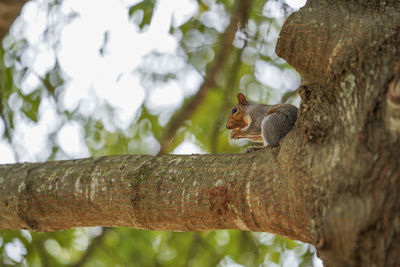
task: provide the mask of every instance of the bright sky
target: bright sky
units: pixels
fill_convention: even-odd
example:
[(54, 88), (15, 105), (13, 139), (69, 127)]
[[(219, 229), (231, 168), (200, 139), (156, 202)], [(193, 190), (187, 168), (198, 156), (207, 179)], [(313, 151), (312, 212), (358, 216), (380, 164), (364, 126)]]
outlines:
[[(178, 26), (186, 22), (197, 9), (197, 1), (191, 0), (170, 1), (166, 0), (159, 0), (151, 24), (147, 31), (140, 32), (135, 24), (128, 17), (127, 7), (140, 0), (84, 0), (70, 0), (62, 2), (61, 13), (66, 14), (74, 11), (79, 15), (64, 27), (60, 27), (60, 44), (55, 56), (51, 40), (44, 42), (40, 39), (49, 24), (54, 24), (57, 18), (49, 18), (44, 8), (46, 0), (29, 1), (22, 10), (21, 17), (10, 30), (12, 34), (23, 34), (27, 38), (30, 48), (22, 55), (22, 60), (32, 67), (34, 74), (29, 75), (21, 84), (21, 90), (26, 94), (32, 92), (40, 82), (36, 75), (42, 76), (54, 66), (56, 57), (68, 79), (62, 97), (62, 108), (72, 110), (80, 104), (81, 113), (102, 118), (102, 114), (95, 111), (96, 103), (107, 103), (118, 110), (118, 124), (123, 128), (127, 128), (145, 97), (145, 91), (140, 84), (139, 76), (132, 73), (146, 55), (152, 51), (163, 53), (174, 53), (178, 45), (177, 41), (169, 32), (171, 23)], [(45, 133), (61, 127), (57, 120), (55, 103), (50, 100), (44, 100), (40, 107), (39, 123), (33, 124), (20, 117), (16, 116), (16, 148), (20, 156), (20, 161), (38, 161), (45, 160), (51, 151), (46, 151), (47, 142)], [(202, 77), (194, 70), (188, 69), (180, 82), (171, 82), (150, 92), (146, 105), (151, 110), (174, 108), (181, 104), (185, 96), (193, 94), (202, 82)], [(87, 157), (89, 154), (83, 142), (83, 127), (75, 122), (71, 122), (63, 126), (57, 137), (57, 142), (70, 158)], [(281, 71), (268, 63), (256, 64), (256, 74), (262, 82), (274, 87), (280, 87), (283, 82), (298, 81), (287, 72), (288, 78), (282, 81), (276, 73)], [(0, 163), (10, 163), (15, 162), (14, 152), (4, 140), (0, 140)], [(201, 149), (188, 139), (176, 149), (173, 153), (202, 153)], [(214, 15), (211, 25), (221, 32), (228, 22), (224, 17)], [(263, 11), (264, 15), (274, 14), (278, 16), (283, 16), (274, 1), (270, 1)], [(104, 31), (109, 31), (109, 39), (105, 49), (105, 56), (100, 56), (99, 49), (104, 45)], [(306, 0), (286, 0), (287, 4), (295, 8), (300, 8)], [(23, 105), (15, 98), (10, 100), (14, 107), (18, 107)], [(0, 133), (4, 132), (4, 126), (0, 121)], [(215, 13), (224, 12), (215, 7)], [(110, 125), (104, 122), (106, 127)], [(174, 66), (163, 66), (169, 68)]]

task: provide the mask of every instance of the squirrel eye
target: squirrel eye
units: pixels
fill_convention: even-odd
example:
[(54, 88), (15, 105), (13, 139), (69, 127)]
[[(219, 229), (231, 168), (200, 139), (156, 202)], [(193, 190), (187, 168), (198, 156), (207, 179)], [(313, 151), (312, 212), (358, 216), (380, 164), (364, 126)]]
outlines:
[(236, 113), (237, 112), (237, 108), (232, 108), (232, 114)]

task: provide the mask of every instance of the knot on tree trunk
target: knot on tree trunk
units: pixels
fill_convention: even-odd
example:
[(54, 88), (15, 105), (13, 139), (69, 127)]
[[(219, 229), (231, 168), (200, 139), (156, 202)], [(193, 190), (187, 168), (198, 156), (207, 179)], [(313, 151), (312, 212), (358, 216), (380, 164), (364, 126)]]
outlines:
[[(392, 19), (399, 15), (397, 9), (392, 7), (397, 4), (390, 1), (383, 3), (367, 3), (375, 7), (367, 9), (362, 1), (354, 1), (350, 3), (346, 1), (307, 1), (307, 4), (298, 12), (293, 13), (285, 22), (280, 33), (276, 49), (276, 53), (294, 67), (299, 72), (306, 83), (311, 82), (322, 82), (326, 80), (330, 73), (338, 73), (343, 69), (343, 65), (349, 61), (349, 59), (355, 56), (369, 56), (364, 53), (366, 49), (372, 46), (394, 34), (400, 21), (391, 24), (384, 21)], [(381, 15), (383, 13), (388, 17), (384, 20)]]
[(387, 130), (394, 136), (397, 138), (400, 136), (400, 78), (398, 75), (390, 82), (387, 94), (386, 103), (386, 113), (385, 122)]

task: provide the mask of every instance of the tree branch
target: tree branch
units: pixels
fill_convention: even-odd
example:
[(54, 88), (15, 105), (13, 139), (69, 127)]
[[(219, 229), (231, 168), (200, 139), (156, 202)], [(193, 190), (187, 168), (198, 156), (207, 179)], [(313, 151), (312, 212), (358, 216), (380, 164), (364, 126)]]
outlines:
[(203, 83), (197, 92), (181, 110), (171, 118), (171, 120), (160, 142), (161, 147), (160, 150), (160, 154), (168, 153), (168, 147), (176, 132), (188, 118), (189, 119), (204, 99), (208, 90), (214, 86), (216, 78), (219, 73), (223, 68), (228, 58), (232, 48), (232, 44), (237, 30), (246, 21), (247, 15), (252, 5), (253, 0), (238, 0), (237, 9), (233, 14), (230, 23), (225, 32), (221, 40), (221, 46), (214, 63), (208, 70)]
[(103, 241), (107, 234), (112, 228), (107, 227), (103, 227), (103, 232), (98, 236), (92, 239), (90, 244), (83, 255), (79, 260), (79, 261), (72, 265), (70, 266), (75, 267), (79, 267), (84, 266), (96, 250), (97, 248), (103, 244)]
[(27, 229), (37, 231), (52, 231), (87, 226), (121, 226), (153, 230), (198, 231), (213, 229), (236, 229), (271, 232), (308, 242), (312, 242), (311, 223), (312, 215), (307, 212), (309, 204), (301, 202), (308, 190), (300, 183), (293, 187), (293, 179), (279, 172), (279, 165), (276, 159), (279, 149), (273, 148), (266, 154), (255, 153), (248, 155), (168, 155), (155, 157), (148, 155), (110, 156), (93, 159), (85, 159), (39, 163), (30, 163), (7, 165), (0, 165), (0, 229)]
[(0, 2), (0, 42), (8, 32), (10, 26), (18, 15), (19, 15), (21, 10), (23, 6), (27, 1), (28, 0), (4, 0)]

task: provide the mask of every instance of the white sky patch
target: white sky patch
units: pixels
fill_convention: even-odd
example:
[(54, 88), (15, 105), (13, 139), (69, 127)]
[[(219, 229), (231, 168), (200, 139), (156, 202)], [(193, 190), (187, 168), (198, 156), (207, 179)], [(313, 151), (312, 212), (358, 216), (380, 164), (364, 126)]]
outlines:
[[(198, 6), (197, 2), (193, 0), (188, 0), (184, 1), (179, 1), (179, 5), (175, 5), (173, 9), (173, 19), (172, 23), (175, 28), (179, 27), (185, 23), (197, 12)], [(171, 3), (171, 1), (168, 2)]]
[(224, 246), (228, 244), (230, 240), (230, 236), (227, 230), (218, 230), (220, 231), (215, 231), (215, 239), (219, 246)]
[(181, 9), (186, 5), (179, 6), (181, 5), (181, 1), (160, 0), (157, 2), (149, 29), (142, 35), (144, 39), (139, 42), (151, 49), (149, 50), (155, 50), (162, 53), (165, 52), (174, 52), (178, 45), (178, 44), (175, 38), (168, 33), (170, 29), (172, 21), (172, 16), (175, 10), (180, 10), (181, 13), (185, 10)]
[(26, 255), (27, 251), (24, 245), (19, 239), (15, 238), (14, 238), (12, 242), (6, 244), (5, 247), (5, 251), (8, 256), (13, 260), (17, 262), (21, 262), (23, 254), (24, 255)]
[(60, 128), (60, 123), (58, 115), (56, 111), (56, 105), (53, 100), (52, 102), (47, 98), (42, 98), (42, 100), (39, 109), (39, 115), (40, 121), (43, 126), (46, 130), (44, 131), (49, 132), (55, 131), (59, 126)]
[(17, 145), (18, 151), (21, 153), (18, 153), (20, 157), (19, 160), (22, 161), (38, 161), (47, 159), (50, 153), (50, 147), (47, 146), (47, 141), (45, 133), (47, 133), (47, 122), (39, 119), (39, 123), (35, 123), (27, 119), (20, 116), (15, 116), (15, 128), (14, 141)]
[[(126, 8), (122, 3), (109, 0), (96, 1), (96, 12), (93, 12), (93, 1), (65, 1), (69, 9), (79, 12), (80, 16), (64, 29), (61, 35), (61, 49), (58, 56), (61, 67), (71, 79), (67, 85), (64, 94), (63, 102), (68, 110), (73, 110), (82, 99), (90, 100), (95, 95), (106, 101), (114, 107), (119, 109), (118, 114), (122, 126), (127, 126), (144, 100), (145, 92), (137, 77), (130, 75), (130, 72), (138, 66), (143, 56), (153, 51), (164, 52), (174, 52), (178, 45), (176, 39), (169, 34), (169, 30), (173, 13), (190, 15), (197, 7), (192, 0), (173, 5), (169, 1), (161, 0), (156, 7), (150, 27), (143, 33), (139, 32), (136, 26), (129, 21)], [(176, 83), (172, 83), (160, 88), (156, 88), (154, 95), (150, 96), (149, 106), (154, 107), (166, 106), (175, 107), (183, 101), (183, 88)], [(102, 58), (98, 52), (104, 41), (104, 33), (107, 29), (109, 33), (109, 39), (106, 45), (106, 53)], [(90, 106), (84, 109), (87, 114), (94, 108)], [(113, 20), (104, 20), (104, 17), (113, 17)], [(189, 88), (191, 92), (196, 88)]]
[(189, 96), (195, 94), (199, 88), (204, 79), (202, 75), (200, 75), (200, 73), (193, 69), (191, 70), (185, 70), (184, 77), (182, 77), (183, 83), (183, 90), (186, 96)]
[(55, 66), (55, 56), (53, 50), (44, 50), (47, 49), (43, 47), (44, 51), (40, 51), (39, 53), (35, 55), (35, 59), (32, 66), (33, 71), (37, 74), (42, 77)]
[(10, 145), (6, 142), (2, 140), (0, 140), (0, 163), (3, 164), (10, 163), (14, 163), (16, 160), (12, 149)]
[(32, 242), (32, 237), (29, 231), (27, 230), (21, 230), (20, 232), (21, 234), (29, 243)]
[(62, 33), (60, 42), (61, 48), (58, 54), (60, 65), (64, 72), (69, 76), (79, 80), (88, 80), (92, 81), (95, 80), (96, 76), (99, 78), (103, 77), (104, 73), (99, 73), (97, 70), (101, 62), (98, 52), (103, 40), (103, 31), (100, 31), (99, 28), (95, 27), (96, 23), (87, 19), (77, 18), (70, 24), (65, 27)]
[[(46, 13), (40, 10), (38, 4), (34, 1), (28, 1), (24, 6), (21, 12), (21, 17), (29, 27), (24, 27), (23, 30), (25, 36), (29, 44), (35, 44), (39, 42), (41, 37), (37, 32), (42, 32), (47, 28), (46, 19)], [(18, 27), (14, 30), (19, 30)], [(9, 30), (13, 30), (12, 28)]]
[(281, 254), (282, 262), (281, 261), (282, 266), (287, 267), (299, 266), (299, 263), (298, 259), (293, 251), (286, 249), (288, 250), (284, 250)]
[(136, 76), (128, 75), (122, 75), (117, 82), (109, 77), (105, 78), (102, 84), (98, 84), (96, 92), (98, 96), (108, 102), (112, 106), (116, 108), (121, 108), (122, 113), (119, 112), (120, 116), (126, 119), (130, 119), (133, 114), (142, 103), (144, 99), (145, 95), (145, 91), (140, 85), (140, 81)]
[(143, 138), (143, 140), (141, 144), (141, 150), (144, 151), (148, 151), (146, 152), (152, 155), (156, 155), (159, 151), (160, 149), (160, 145), (158, 142), (154, 137), (150, 136)]
[(225, 256), (219, 263), (218, 266), (225, 267), (245, 267), (245, 266), (240, 264), (236, 262), (228, 255), (229, 256)]
[[(47, 159), (51, 152), (51, 148), (49, 145), (47, 138), (47, 134), (56, 130), (60, 125), (59, 118), (55, 110), (56, 108), (55, 103), (47, 98), (42, 98), (42, 99), (39, 109), (38, 123), (34, 123), (26, 118), (16, 114), (15, 119), (15, 129), (13, 142), (18, 153), (19, 157), (19, 161), (42, 161)], [(0, 163), (11, 163), (16, 161), (13, 151), (5, 141), (0, 141)], [(0, 128), (0, 134), (2, 132)]]
[(21, 82), (21, 84), (20, 86), (22, 94), (27, 95), (31, 93), (38, 88), (39, 85), (41, 85), (41, 81), (38, 79), (37, 75), (31, 72), (29, 72), (24, 78)]
[(153, 110), (160, 111), (167, 107), (175, 107), (182, 103), (184, 98), (182, 90), (177, 82), (169, 82), (153, 90), (146, 102), (146, 106)]
[(84, 143), (83, 144), (83, 139), (84, 131), (81, 125), (76, 122), (72, 121), (73, 122), (68, 122), (62, 127), (57, 136), (57, 143), (66, 154), (72, 158), (82, 157), (89, 156), (89, 150), (88, 152)]
[(286, 3), (292, 7), (296, 9), (299, 9), (304, 6), (307, 0), (285, 0)]
[[(83, 98), (79, 98), (74, 100), (79, 101), (79, 107), (79, 111), (83, 116), (87, 116), (88, 117), (93, 116), (93, 113), (95, 113), (96, 106), (96, 102), (97, 103), (95, 99), (96, 95), (93, 91), (93, 95), (88, 95)], [(76, 102), (73, 104), (77, 106), (78, 102)], [(89, 92), (90, 94), (90, 89)]]
[(264, 84), (270, 87), (275, 89), (279, 89), (282, 85), (282, 78), (281, 80), (282, 71), (277, 67), (264, 61), (260, 60), (256, 62), (255, 67), (255, 74), (257, 79)]
[[(88, 117), (97, 114), (96, 107), (105, 101), (115, 108), (118, 124), (122, 128), (128, 127), (144, 99), (145, 92), (137, 77), (130, 74), (142, 61), (142, 57), (154, 51), (174, 54), (179, 42), (168, 33), (173, 19), (174, 27), (183, 24), (197, 11), (198, 6), (195, 0), (175, 2), (164, 0), (157, 1), (151, 24), (143, 33), (128, 18), (127, 6), (140, 1), (89, 0), (85, 1), (70, 0), (62, 2), (61, 9), (64, 15), (75, 11), (78, 15), (60, 31), (60, 40), (56, 56), (48, 43), (41, 40), (48, 24), (47, 14), (40, 1), (27, 3), (22, 12), (21, 21), (14, 29), (16, 35), (21, 31), (31, 45), (22, 56), (22, 61), (34, 70), (21, 81), (22, 92), (29, 95), (40, 83), (36, 75), (43, 77), (48, 70), (54, 66), (56, 57), (67, 79), (62, 90), (62, 108), (71, 111), (79, 106), (79, 111)], [(20, 160), (36, 160), (44, 158), (40, 155), (47, 143), (44, 135), (61, 124), (54, 122), (56, 114), (48, 109), (42, 109), (47, 111), (38, 125), (31, 125), (29, 121), (21, 120), (21, 125), (16, 128), (17, 144), (21, 151), (28, 148), (29, 153), (24, 153)], [(149, 101), (151, 107), (166, 107), (174, 108), (181, 104), (185, 95), (194, 93), (203, 79), (196, 72), (180, 78), (181, 83), (175, 82), (156, 88)], [(77, 140), (83, 137), (76, 125), (64, 127), (58, 137), (58, 142), (66, 153), (76, 157), (79, 150), (87, 155), (86, 147), (83, 142)], [(13, 160), (10, 153), (2, 153), (7, 156), (5, 160)], [(106, 31), (108, 36), (108, 42), (104, 44)], [(104, 50), (103, 56), (99, 53), (102, 46)]]
[(93, 103), (95, 101), (93, 101), (96, 96), (96, 95), (93, 91), (90, 95), (90, 90), (91, 88), (88, 80), (87, 83), (73, 79), (73, 80), (67, 82), (61, 93), (62, 94), (61, 98), (61, 102), (64, 109), (71, 111), (75, 109), (79, 104), (80, 100), (86, 99)]
[(205, 26), (216, 29), (219, 32), (223, 32), (229, 23), (229, 19), (222, 4), (212, 4), (210, 8), (210, 11), (207, 11), (201, 14), (200, 20)]
[(297, 88), (299, 87), (301, 83), (301, 79), (299, 75), (294, 71), (286, 68), (282, 72), (282, 81), (284, 86), (288, 89), (292, 89)]
[(108, 101), (111, 105), (121, 110), (117, 113), (120, 123), (119, 127), (124, 128), (129, 126), (133, 117), (136, 113), (143, 102), (145, 98), (145, 93), (144, 89), (140, 86), (140, 82), (137, 77), (130, 75), (124, 75), (120, 77), (119, 81), (116, 85), (114, 90), (109, 90), (109, 88), (102, 88), (105, 90), (99, 90), (97, 93), (102, 97)]
[(318, 267), (323, 267), (323, 263), (322, 260), (318, 258), (316, 252), (313, 256), (312, 263), (313, 261), (313, 266)]
[(190, 141), (185, 140), (185, 141), (181, 143), (178, 147), (176, 147), (172, 154), (203, 154), (204, 152), (201, 148), (192, 142)]
[(4, 136), (3, 135), (5, 131), (5, 125), (3, 119), (0, 118), (0, 136)]
[(282, 5), (281, 2), (277, 1), (267, 1), (267, 2), (264, 6), (263, 11), (262, 9), (262, 14), (267, 17), (272, 18), (284, 17), (284, 14), (282, 8), (281, 9)]
[(64, 248), (54, 239), (53, 239), (49, 238), (51, 239), (46, 239), (45, 244), (44, 242), (45, 248), (53, 257), (57, 258), (58, 261), (63, 264), (70, 264), (71, 262), (71, 256), (68, 250)]

